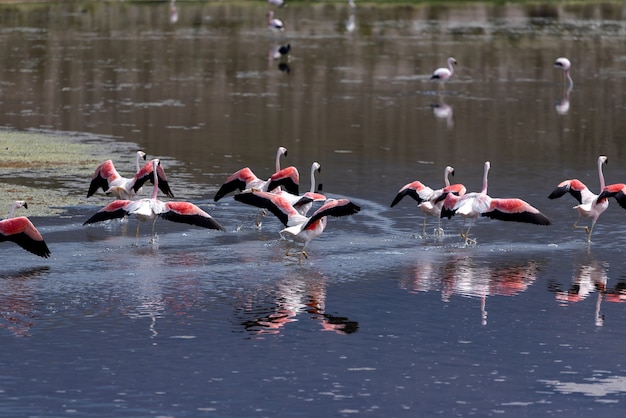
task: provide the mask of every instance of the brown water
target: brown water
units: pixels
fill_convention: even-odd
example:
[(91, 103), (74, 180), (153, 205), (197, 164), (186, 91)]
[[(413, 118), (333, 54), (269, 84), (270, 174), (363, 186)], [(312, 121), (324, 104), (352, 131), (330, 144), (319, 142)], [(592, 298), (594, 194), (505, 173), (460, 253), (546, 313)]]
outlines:
[[(264, 2), (237, 3), (177, 3), (177, 22), (171, 22), (171, 4), (92, 3), (1, 7), (0, 125), (32, 142), (32, 165), (0, 167), (6, 205), (25, 192), (38, 211), (52, 205), (48, 217), (33, 217), (53, 252), (50, 260), (39, 259), (9, 243), (2, 243), (0, 314), (5, 353), (0, 364), (0, 409), (4, 416), (310, 416), (494, 416), (616, 416), (626, 393), (626, 365), (620, 350), (624, 343), (623, 209), (612, 201), (587, 245), (584, 232), (570, 228), (577, 216), (572, 198), (546, 199), (560, 180), (577, 177), (598, 192), (596, 159), (607, 154), (606, 183), (623, 182), (626, 176), (624, 99), (626, 12), (620, 3), (546, 6), (529, 5), (391, 6), (298, 3), (275, 11), (288, 28), (278, 36), (266, 30)], [(279, 222), (268, 214), (259, 230), (253, 226), (257, 211), (227, 198), (213, 203), (213, 196), (228, 175), (246, 165), (262, 178), (272, 174), (277, 146), (289, 149), (281, 164), (300, 168), (302, 189), (308, 188), (311, 162), (320, 161), (322, 169), (316, 180), (331, 197), (348, 197), (363, 208), (357, 216), (330, 220), (328, 230), (308, 246), (309, 258), (299, 265), (284, 255), (287, 243), (278, 240)], [(149, 244), (149, 225), (143, 225), (135, 239), (135, 219), (85, 227), (81, 224), (110, 199), (85, 196), (95, 161), (112, 158), (122, 174), (134, 172), (133, 153), (137, 148), (162, 159), (177, 199), (192, 201), (211, 213), (228, 230), (223, 233), (157, 221), (158, 245)], [(549, 227), (479, 219), (471, 231), (478, 244), (465, 246), (458, 236), (461, 219), (443, 220), (444, 236), (433, 236), (434, 220), (422, 237), (422, 216), (408, 198), (393, 208), (388, 207), (399, 188), (414, 179), (439, 188), (445, 165), (456, 167), (454, 181), (478, 191), (485, 160), (491, 161), (490, 195), (526, 199), (554, 221)], [(43, 148), (41, 137), (71, 142), (61, 170), (39, 164), (50, 148)], [(456, 73), (442, 91), (429, 77), (450, 55), (457, 59)], [(553, 61), (563, 55), (572, 61), (573, 88), (569, 94)], [(273, 47), (290, 42), (292, 59), (283, 63), (268, 56)], [(67, 170), (69, 156), (77, 159), (76, 169)]]

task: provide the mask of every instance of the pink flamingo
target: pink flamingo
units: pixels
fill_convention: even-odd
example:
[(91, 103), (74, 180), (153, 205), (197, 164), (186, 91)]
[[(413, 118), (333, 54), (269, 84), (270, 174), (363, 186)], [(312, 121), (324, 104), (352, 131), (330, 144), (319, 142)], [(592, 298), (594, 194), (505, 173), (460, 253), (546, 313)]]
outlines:
[[(151, 198), (146, 198), (134, 201), (128, 200), (117, 200), (107, 205), (87, 220), (83, 225), (119, 218), (129, 215), (135, 215), (139, 221), (152, 221), (152, 233), (154, 242), (154, 225), (158, 217), (174, 222), (184, 223), (209, 229), (224, 230), (224, 228), (207, 213), (194, 204), (187, 202), (163, 202), (157, 199), (159, 187), (159, 177), (156, 171), (161, 160), (155, 159), (151, 161), (153, 169), (154, 177), (154, 186)], [(137, 227), (137, 235), (139, 228)]]
[(488, 160), (484, 165), (483, 185), (481, 192), (475, 192), (457, 196), (449, 192), (445, 198), (441, 216), (450, 218), (457, 213), (465, 219), (470, 219), (470, 224), (465, 232), (462, 231), (461, 236), (464, 238), (466, 245), (469, 240), (469, 232), (474, 222), (479, 216), (483, 216), (504, 221), (512, 221), (536, 224), (541, 225), (550, 225), (551, 221), (537, 209), (521, 199), (515, 198), (492, 198), (487, 194), (488, 184), (488, 174), (490, 167), (490, 163)]
[(440, 225), (441, 212), (444, 202), (440, 198), (443, 194), (452, 193), (458, 196), (465, 194), (466, 190), (465, 186), (461, 184), (455, 184), (451, 185), (449, 179), (449, 175), (454, 175), (454, 168), (448, 165), (444, 170), (444, 187), (436, 190), (430, 188), (419, 181), (415, 181), (405, 185), (401, 188), (392, 202), (390, 207), (393, 207), (401, 201), (405, 196), (409, 196), (416, 200), (420, 209), (424, 212), (423, 231), (423, 235), (426, 235), (426, 228), (427, 216), (435, 216), (438, 220), (437, 234), (441, 232)]
[(622, 208), (626, 209), (626, 184), (620, 183), (616, 183), (618, 184), (613, 184), (606, 186), (598, 196), (597, 201), (610, 197), (614, 197), (618, 203)]
[(431, 79), (435, 79), (440, 81), (440, 86), (439, 84), (440, 89), (443, 88), (443, 83), (448, 80), (453, 76), (454, 72), (454, 66), (458, 63), (452, 56), (447, 59), (448, 67), (442, 67), (435, 70), (430, 78)]
[(321, 172), (321, 165), (317, 162), (313, 162), (311, 167), (310, 186), (310, 190), (302, 195), (292, 194), (286, 191), (280, 190), (280, 187), (274, 187), (279, 183), (270, 182), (268, 189), (284, 198), (302, 215), (306, 216), (308, 212), (311, 208), (314, 202), (322, 202), (327, 200), (326, 196), (316, 191), (315, 172)]
[[(130, 199), (138, 193), (145, 182), (149, 180), (152, 181), (152, 164), (149, 162), (140, 168), (139, 161), (142, 157), (145, 161), (145, 154), (141, 151), (137, 151), (136, 162), (137, 170), (135, 175), (131, 178), (122, 177), (115, 168), (111, 160), (107, 160), (97, 167), (92, 178), (87, 195), (87, 197), (92, 196), (100, 187), (108, 195), (112, 195), (124, 199)], [(170, 197), (174, 197), (167, 180), (167, 177), (162, 167), (159, 165), (157, 172), (160, 182), (160, 187), (163, 193)]]
[(274, 12), (270, 10), (267, 14), (268, 20), (268, 28), (273, 31), (284, 31), (284, 23), (279, 19), (274, 17)]
[(287, 149), (283, 147), (279, 147), (276, 156), (276, 172), (267, 180), (260, 179), (247, 167), (241, 169), (229, 176), (214, 197), (214, 201), (218, 201), (226, 195), (236, 190), (244, 191), (242, 190), (254, 189), (268, 191), (268, 186), (272, 183), (274, 187), (282, 186), (290, 193), (295, 194), (299, 194), (299, 175), (298, 171), (295, 167), (291, 166), (281, 170), (280, 167), (280, 155), (287, 155)]
[[(587, 241), (590, 242), (593, 229), (600, 215), (608, 208), (609, 202), (607, 196), (601, 197), (590, 191), (584, 183), (577, 179), (564, 180), (559, 184), (548, 197), (552, 199), (558, 198), (569, 192), (580, 204), (573, 207), (578, 211), (579, 216), (573, 226), (574, 229), (585, 229), (587, 236)], [(602, 155), (598, 157), (597, 162), (601, 193), (605, 188), (605, 181), (601, 166), (608, 163), (608, 158)], [(586, 226), (579, 226), (578, 223), (583, 217), (592, 219), (590, 227)]]
[(286, 228), (280, 231), (281, 238), (287, 236), (294, 241), (303, 243), (302, 250), (295, 254), (289, 254), (289, 248), (286, 254), (288, 256), (297, 254), (301, 263), (302, 257), (309, 258), (305, 251), (306, 245), (312, 240), (322, 234), (327, 224), (327, 217), (330, 216), (340, 217), (354, 214), (360, 212), (360, 207), (346, 199), (330, 199), (309, 217), (304, 216), (297, 212), (295, 208), (285, 199), (279, 195), (272, 193), (260, 191), (251, 191), (238, 194), (234, 196), (235, 200), (258, 207), (261, 207), (268, 210), (278, 217)]
[(570, 88), (573, 87), (573, 81), (571, 77), (569, 72), (571, 67), (571, 63), (568, 58), (561, 57), (557, 58), (554, 64), (555, 67), (560, 69), (563, 71), (563, 75), (564, 83), (566, 80), (569, 84)]
[(0, 221), (0, 242), (11, 241), (15, 243), (24, 249), (36, 255), (47, 259), (51, 253), (40, 233), (28, 218), (24, 217), (12, 217), (14, 210), (21, 207), (28, 208), (26, 201), (16, 201), (12, 206), (7, 219)]

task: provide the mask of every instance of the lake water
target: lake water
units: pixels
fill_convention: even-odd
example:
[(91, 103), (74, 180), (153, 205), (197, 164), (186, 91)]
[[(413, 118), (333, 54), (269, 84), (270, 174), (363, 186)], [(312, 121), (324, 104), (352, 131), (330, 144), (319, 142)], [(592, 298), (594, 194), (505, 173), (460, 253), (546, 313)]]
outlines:
[[(0, 163), (1, 205), (26, 196), (30, 215), (53, 252), (50, 259), (40, 259), (10, 243), (2, 243), (0, 310), (0, 415), (8, 417), (109, 416), (141, 417), (414, 416), (614, 417), (622, 413), (626, 399), (626, 276), (623, 269), (626, 213), (613, 199), (587, 243), (584, 231), (571, 229), (577, 217), (572, 197), (546, 198), (560, 181), (576, 177), (598, 192), (597, 156), (609, 156), (604, 172), (608, 184), (626, 181), (626, 51), (626, 11), (621, 3), (541, 6), (406, 6), (300, 2), (275, 11), (287, 29), (275, 35), (266, 28), (267, 3), (259, 2), (178, 3), (173, 15), (170, 3), (107, 3), (1, 6), (0, 126), (5, 127)], [(304, 262), (285, 256), (288, 243), (279, 240), (280, 222), (269, 213), (256, 228), (257, 210), (227, 197), (215, 203), (213, 197), (228, 175), (247, 165), (263, 179), (272, 175), (277, 146), (289, 149), (281, 164), (299, 167), (302, 189), (308, 189), (310, 164), (317, 160), (323, 168), (316, 178), (328, 196), (349, 198), (362, 208), (354, 217), (330, 218), (326, 232), (308, 245)], [(136, 219), (84, 226), (83, 222), (111, 199), (102, 194), (86, 199), (90, 177), (99, 161), (112, 158), (121, 174), (132, 174), (135, 149), (161, 159), (177, 199), (197, 203), (227, 229), (223, 233), (157, 220), (158, 244), (150, 244), (150, 225), (143, 224), (136, 239)], [(465, 245), (459, 235), (462, 219), (442, 219), (443, 236), (435, 236), (433, 218), (422, 233), (423, 215), (409, 197), (389, 208), (399, 188), (415, 179), (438, 189), (447, 164), (457, 169), (453, 180), (479, 192), (484, 161), (491, 161), (490, 196), (523, 198), (553, 220), (550, 227), (479, 218), (470, 233), (476, 244)], [(451, 55), (457, 59), (456, 73), (442, 91), (429, 75)], [(553, 62), (562, 55), (571, 59), (574, 88), (569, 92)], [(268, 53), (287, 42), (292, 48), (289, 61), (275, 60)]]

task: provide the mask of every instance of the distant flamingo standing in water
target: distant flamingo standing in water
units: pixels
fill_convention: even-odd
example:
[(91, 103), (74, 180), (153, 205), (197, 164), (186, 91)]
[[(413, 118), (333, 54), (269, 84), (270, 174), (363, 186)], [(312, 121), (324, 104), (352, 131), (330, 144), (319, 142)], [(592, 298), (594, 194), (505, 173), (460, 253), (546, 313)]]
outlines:
[(554, 67), (561, 69), (563, 72), (563, 77), (564, 83), (568, 81), (570, 88), (573, 87), (573, 81), (570, 75), (570, 73), (571, 63), (569, 59), (562, 57), (555, 59)]
[(284, 31), (284, 23), (279, 19), (274, 17), (274, 12), (270, 10), (267, 14), (268, 22), (268, 28), (273, 31)]
[(11, 208), (7, 219), (0, 221), (0, 242), (10, 241), (15, 243), (24, 249), (36, 255), (47, 259), (51, 253), (40, 233), (28, 218), (24, 217), (12, 217), (15, 210), (21, 207), (28, 209), (26, 201), (15, 201)]
[(392, 207), (399, 203), (405, 196), (409, 196), (416, 200), (419, 207), (425, 215), (423, 223), (423, 235), (426, 236), (426, 228), (427, 216), (435, 216), (438, 220), (437, 234), (440, 234), (441, 230), (440, 225), (441, 211), (444, 201), (438, 199), (445, 193), (452, 193), (458, 196), (465, 194), (466, 190), (465, 186), (461, 184), (455, 184), (451, 185), (449, 179), (449, 175), (454, 175), (454, 168), (448, 165), (444, 170), (444, 187), (436, 190), (430, 188), (419, 181), (415, 181), (405, 185), (398, 192), (391, 204)]
[(454, 67), (457, 63), (454, 57), (449, 57), (447, 61), (448, 65), (448, 68), (443, 67), (436, 69), (433, 73), (430, 79), (435, 79), (440, 81), (439, 88), (442, 89), (444, 82), (450, 79), (454, 74)]
[(469, 239), (469, 233), (472, 226), (478, 216), (484, 216), (494, 219), (506, 221), (512, 221), (536, 224), (541, 225), (550, 225), (551, 221), (537, 209), (521, 199), (515, 198), (492, 198), (487, 194), (488, 186), (488, 174), (490, 167), (490, 163), (488, 160), (484, 165), (483, 185), (481, 192), (475, 192), (457, 196), (451, 193), (447, 194), (444, 200), (441, 216), (450, 218), (457, 213), (465, 219), (470, 219), (470, 225), (463, 233), (464, 225), (461, 234), (464, 239), (466, 244), (470, 241), (476, 242)]
[[(585, 229), (587, 236), (587, 241), (590, 242), (593, 229), (599, 217), (608, 207), (609, 203), (607, 195), (601, 197), (590, 191), (584, 183), (577, 179), (571, 179), (563, 181), (559, 184), (548, 197), (552, 199), (558, 198), (569, 192), (580, 204), (573, 207), (578, 211), (579, 217), (572, 227), (576, 229)], [(608, 163), (608, 158), (605, 156), (599, 156), (597, 162), (601, 194), (605, 189), (605, 181), (601, 166)], [(592, 219), (590, 227), (586, 226), (579, 226), (578, 223), (583, 217)]]
[[(184, 223), (209, 229), (224, 230), (224, 228), (207, 213), (194, 204), (187, 202), (162, 202), (157, 198), (159, 187), (159, 178), (157, 174), (157, 168), (160, 162), (159, 158), (152, 160), (154, 178), (154, 186), (151, 198), (147, 198), (133, 201), (129, 200), (117, 200), (109, 204), (100, 210), (86, 221), (83, 225), (119, 218), (129, 215), (135, 215), (139, 221), (152, 221), (152, 238), (154, 243), (154, 225), (158, 217), (171, 221), (180, 223)], [(139, 227), (137, 227), (137, 234), (138, 236)]]
[(308, 258), (305, 249), (306, 245), (313, 239), (321, 235), (327, 224), (327, 217), (330, 216), (340, 217), (354, 214), (360, 212), (360, 207), (346, 199), (330, 199), (309, 217), (304, 216), (298, 213), (292, 205), (285, 199), (277, 194), (260, 191), (251, 191), (238, 194), (234, 196), (235, 200), (258, 207), (264, 208), (276, 215), (286, 228), (280, 231), (281, 236), (287, 236), (295, 241), (303, 243), (302, 250), (294, 254), (289, 254), (289, 250), (287, 250), (286, 256), (298, 254), (299, 262), (302, 262), (302, 257)]

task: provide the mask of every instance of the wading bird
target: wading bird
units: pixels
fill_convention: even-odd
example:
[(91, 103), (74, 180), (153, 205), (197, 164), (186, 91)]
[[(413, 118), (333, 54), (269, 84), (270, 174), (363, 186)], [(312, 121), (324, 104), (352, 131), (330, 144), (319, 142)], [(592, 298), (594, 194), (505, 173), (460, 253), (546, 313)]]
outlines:
[[(92, 196), (100, 188), (108, 195), (112, 195), (124, 199), (130, 199), (138, 193), (145, 182), (149, 180), (153, 182), (152, 165), (149, 161), (141, 168), (139, 162), (140, 158), (145, 159), (145, 154), (141, 151), (137, 151), (136, 163), (137, 169), (135, 175), (131, 178), (122, 177), (115, 168), (111, 160), (107, 160), (97, 167), (92, 178), (87, 195), (87, 197)], [(157, 170), (161, 191), (169, 197), (174, 197), (168, 183), (166, 174), (160, 165)]]
[(12, 217), (15, 210), (21, 207), (28, 209), (26, 201), (15, 201), (11, 208), (7, 219), (0, 221), (0, 242), (10, 241), (15, 243), (24, 249), (36, 255), (47, 259), (51, 253), (40, 233), (28, 218), (24, 217)]
[(279, 19), (274, 17), (274, 12), (270, 10), (267, 14), (268, 22), (268, 28), (273, 31), (284, 31), (284, 23)]
[(291, 166), (281, 170), (280, 167), (280, 155), (287, 155), (287, 149), (279, 146), (276, 157), (276, 172), (267, 180), (260, 179), (247, 167), (241, 169), (229, 176), (213, 198), (216, 202), (228, 194), (236, 190), (241, 191), (251, 189), (267, 191), (270, 183), (273, 182), (273, 187), (283, 186), (288, 193), (299, 194), (299, 175), (298, 171), (295, 167)]
[(483, 185), (481, 192), (468, 193), (461, 196), (457, 196), (451, 193), (447, 194), (444, 200), (441, 216), (450, 218), (457, 213), (464, 218), (464, 227), (466, 219), (470, 219), (470, 224), (464, 233), (462, 229), (461, 235), (464, 239), (466, 244), (470, 241), (469, 234), (471, 228), (478, 216), (483, 216), (504, 221), (512, 221), (536, 224), (541, 225), (550, 225), (551, 221), (537, 209), (521, 199), (515, 198), (492, 198), (487, 194), (488, 186), (488, 174), (490, 167), (490, 163), (488, 160), (484, 165)]
[(313, 239), (321, 235), (327, 224), (327, 217), (330, 216), (340, 217), (354, 214), (360, 212), (360, 207), (346, 199), (330, 199), (309, 217), (304, 216), (298, 213), (295, 209), (288, 201), (277, 194), (259, 191), (251, 191), (238, 194), (234, 196), (235, 200), (258, 207), (264, 208), (276, 215), (286, 228), (280, 231), (281, 237), (288, 237), (292, 240), (303, 244), (302, 250), (294, 254), (289, 254), (289, 248), (286, 255), (297, 255), (301, 263), (302, 257), (309, 258), (305, 251), (306, 245)]
[[(162, 218), (169, 221), (188, 224), (209, 229), (224, 230), (224, 228), (207, 213), (194, 204), (187, 202), (162, 202), (157, 198), (159, 187), (159, 178), (157, 174), (157, 169), (160, 162), (159, 159), (155, 159), (151, 161), (153, 167), (154, 179), (154, 186), (151, 198), (146, 198), (134, 201), (128, 200), (117, 200), (107, 205), (87, 220), (83, 225), (105, 221), (111, 219), (122, 218), (128, 215), (135, 215), (139, 221), (152, 221), (152, 239), (154, 243), (154, 225), (158, 217)], [(139, 225), (137, 228), (137, 236), (139, 229)]]
[[(601, 197), (590, 191), (584, 183), (577, 179), (571, 179), (563, 181), (559, 184), (548, 197), (551, 199), (559, 198), (568, 192), (580, 203), (572, 208), (578, 210), (579, 216), (573, 226), (574, 229), (585, 229), (587, 236), (587, 241), (590, 242), (591, 235), (594, 227), (600, 215), (608, 208), (609, 202), (607, 197)], [(608, 158), (605, 156), (599, 156), (597, 162), (601, 193), (605, 188), (605, 181), (601, 166), (608, 163)], [(579, 226), (578, 223), (583, 217), (591, 219), (591, 226)]]
[(569, 83), (569, 87), (573, 87), (573, 81), (570, 75), (571, 62), (567, 58), (561, 57), (557, 58), (554, 64), (555, 67), (561, 69), (563, 72), (563, 78), (565, 84), (565, 82)]
[(466, 190), (465, 186), (461, 184), (455, 184), (451, 185), (449, 179), (449, 175), (454, 175), (454, 168), (448, 165), (444, 170), (444, 187), (436, 190), (430, 188), (419, 181), (415, 181), (405, 185), (398, 192), (391, 204), (392, 208), (406, 196), (411, 196), (418, 204), (418, 206), (424, 214), (423, 229), (423, 235), (426, 236), (426, 224), (428, 215), (436, 217), (438, 221), (437, 234), (441, 233), (440, 224), (441, 212), (444, 202), (440, 197), (444, 194), (452, 193), (458, 196), (465, 194)]
[(321, 165), (317, 162), (313, 162), (311, 167), (310, 180), (311, 178), (310, 186), (310, 190), (302, 195), (293, 194), (276, 188), (274, 183), (270, 182), (268, 189), (284, 198), (302, 215), (306, 216), (308, 212), (311, 208), (314, 202), (322, 202), (326, 200), (326, 196), (316, 191), (316, 187), (315, 172), (321, 173)]
[(439, 87), (443, 89), (443, 83), (452, 77), (454, 73), (454, 67), (457, 63), (454, 57), (449, 57), (447, 61), (448, 65), (448, 68), (443, 67), (436, 69), (433, 73), (430, 79), (435, 79), (440, 81)]

